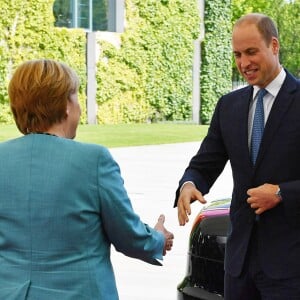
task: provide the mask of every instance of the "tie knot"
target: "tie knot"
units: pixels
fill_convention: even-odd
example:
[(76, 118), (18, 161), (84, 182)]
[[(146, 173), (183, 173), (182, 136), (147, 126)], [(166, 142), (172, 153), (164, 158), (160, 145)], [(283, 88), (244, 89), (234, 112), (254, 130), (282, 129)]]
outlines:
[(260, 89), (257, 94), (258, 95), (258, 99), (260, 99), (264, 97), (268, 92), (266, 89)]

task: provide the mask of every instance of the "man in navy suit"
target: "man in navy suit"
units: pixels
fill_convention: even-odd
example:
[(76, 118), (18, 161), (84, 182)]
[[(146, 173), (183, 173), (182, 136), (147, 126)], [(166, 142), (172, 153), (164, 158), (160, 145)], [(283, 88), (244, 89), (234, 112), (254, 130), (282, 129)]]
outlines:
[[(280, 46), (276, 26), (270, 18), (262, 14), (249, 14), (240, 18), (233, 27), (232, 42), (234, 56), (239, 72), (250, 85), (225, 95), (218, 101), (208, 132), (198, 152), (191, 160), (180, 181), (176, 194), (175, 204), (178, 208), (178, 217), (180, 225), (185, 225), (191, 212), (190, 203), (197, 200), (204, 204), (206, 201), (203, 196), (208, 193), (211, 187), (224, 168), (228, 159), (231, 165), (234, 184), (230, 212), (231, 225), (228, 234), (225, 262), (225, 300), (250, 300), (263, 299), (273, 300), (300, 299), (300, 82), (281, 66), (279, 59), (279, 50)], [(265, 89), (266, 93), (263, 98), (264, 128), (256, 160), (251, 160), (251, 150), (255, 147), (251, 139), (257, 101), (257, 94), (260, 89)]]

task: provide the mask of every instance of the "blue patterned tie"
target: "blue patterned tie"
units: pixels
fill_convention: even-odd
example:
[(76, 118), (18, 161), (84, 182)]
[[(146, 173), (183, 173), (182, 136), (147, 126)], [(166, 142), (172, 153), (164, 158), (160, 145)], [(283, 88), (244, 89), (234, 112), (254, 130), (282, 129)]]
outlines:
[(253, 165), (255, 164), (259, 149), (264, 129), (264, 115), (263, 98), (267, 93), (268, 92), (264, 89), (260, 89), (258, 93), (258, 97), (254, 116), (253, 120), (253, 124), (251, 140), (251, 158)]

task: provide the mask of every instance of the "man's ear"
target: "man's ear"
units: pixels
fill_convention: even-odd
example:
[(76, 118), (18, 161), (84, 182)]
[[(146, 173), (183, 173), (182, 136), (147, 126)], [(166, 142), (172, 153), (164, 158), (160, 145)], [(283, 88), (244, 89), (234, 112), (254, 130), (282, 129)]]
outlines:
[(279, 52), (280, 47), (279, 42), (277, 38), (273, 37), (272, 40), (272, 49), (274, 54), (278, 54)]

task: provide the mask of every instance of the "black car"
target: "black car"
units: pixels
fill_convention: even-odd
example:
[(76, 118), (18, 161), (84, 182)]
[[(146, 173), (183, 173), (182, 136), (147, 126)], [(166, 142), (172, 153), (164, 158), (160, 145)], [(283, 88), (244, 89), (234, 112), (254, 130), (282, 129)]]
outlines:
[(196, 218), (190, 234), (189, 245), (187, 268), (187, 273), (183, 280), (177, 287), (178, 295), (178, 300), (219, 300), (223, 299), (224, 291), (224, 258), (225, 248), (229, 223), (229, 215), (230, 199), (215, 200), (202, 209)]

